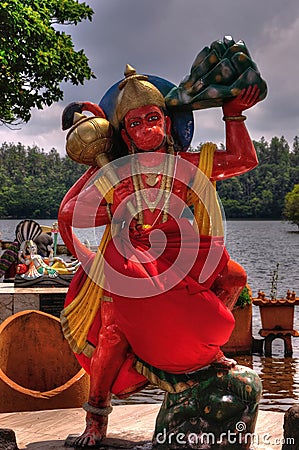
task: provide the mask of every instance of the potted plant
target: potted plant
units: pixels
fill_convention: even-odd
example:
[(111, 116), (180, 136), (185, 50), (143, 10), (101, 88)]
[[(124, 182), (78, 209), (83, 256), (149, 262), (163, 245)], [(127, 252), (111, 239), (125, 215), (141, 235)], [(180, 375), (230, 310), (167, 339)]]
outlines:
[(274, 332), (283, 331), (293, 331), (294, 323), (294, 306), (299, 303), (295, 292), (288, 291), (285, 298), (277, 298), (277, 287), (279, 263), (277, 263), (276, 268), (273, 272), (271, 286), (270, 298), (267, 298), (264, 292), (260, 291), (258, 293), (258, 298), (253, 301), (254, 305), (259, 306), (262, 325), (262, 330), (260, 330), (260, 334), (264, 336), (268, 335), (270, 330)]
[(266, 298), (265, 293), (260, 291), (258, 294), (258, 298), (253, 301), (254, 305), (259, 306), (261, 321), (262, 325), (262, 329), (260, 333), (263, 337), (264, 333), (262, 332), (275, 331), (293, 331), (294, 327), (294, 306), (299, 303), (295, 293), (288, 292), (286, 298)]
[(252, 293), (250, 288), (247, 284), (241, 292), (237, 301), (232, 311), (235, 319), (235, 326), (233, 331), (228, 342), (223, 346), (222, 345), (222, 350), (228, 354), (250, 354), (252, 350), (253, 339), (252, 334)]

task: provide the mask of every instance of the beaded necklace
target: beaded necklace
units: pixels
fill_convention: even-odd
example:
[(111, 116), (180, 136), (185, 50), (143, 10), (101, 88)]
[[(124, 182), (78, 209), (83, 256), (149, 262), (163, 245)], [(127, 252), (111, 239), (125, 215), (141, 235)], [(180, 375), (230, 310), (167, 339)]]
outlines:
[[(153, 214), (164, 196), (164, 204), (158, 216), (155, 221), (157, 221), (162, 211), (162, 223), (167, 221), (170, 199), (174, 178), (174, 158), (166, 156), (174, 154), (173, 147), (173, 140), (171, 136), (167, 136), (167, 145), (168, 143), (167, 153), (164, 159), (163, 163), (153, 168), (145, 167), (141, 165), (137, 155), (133, 156), (131, 163), (131, 168), (137, 208), (137, 221), (138, 225), (144, 225), (143, 220), (143, 208), (142, 201), (146, 204), (150, 212)], [(160, 173), (162, 173), (161, 183), (159, 187), (155, 188), (158, 192), (155, 200), (153, 201), (149, 199), (147, 191), (149, 189), (144, 186), (142, 174), (145, 170), (148, 174), (146, 177), (146, 184), (154, 187), (158, 182)]]

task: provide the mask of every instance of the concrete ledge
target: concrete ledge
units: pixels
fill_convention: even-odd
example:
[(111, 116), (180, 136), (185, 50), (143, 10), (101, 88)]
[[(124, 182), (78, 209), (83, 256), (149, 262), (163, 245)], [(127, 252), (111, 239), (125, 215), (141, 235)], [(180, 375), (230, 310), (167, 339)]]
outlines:
[[(84, 430), (85, 422), (85, 412), (81, 409), (65, 409), (57, 410), (29, 412), (7, 413), (0, 414), (0, 423), (2, 428), (10, 428), (15, 431), (18, 445), (20, 450), (65, 450), (64, 441), (71, 434), (79, 434)], [(113, 412), (110, 417), (108, 439), (106, 443), (106, 449), (138, 449), (149, 450), (156, 417), (160, 406), (159, 404), (142, 404), (140, 405), (123, 405), (115, 406)], [(257, 423), (253, 446), (253, 450), (280, 450), (282, 443), (284, 413), (260, 411)]]
[(54, 315), (58, 317), (61, 309), (63, 308), (64, 301), (68, 288), (66, 287), (28, 287), (24, 288), (20, 287), (15, 287), (13, 283), (0, 283), (0, 323), (15, 313), (26, 310), (40, 310)]
[(52, 288), (46, 287), (17, 287), (12, 283), (0, 283), (0, 295), (3, 294), (36, 294), (53, 292), (54, 293), (66, 293), (68, 289), (67, 287), (50, 287)]

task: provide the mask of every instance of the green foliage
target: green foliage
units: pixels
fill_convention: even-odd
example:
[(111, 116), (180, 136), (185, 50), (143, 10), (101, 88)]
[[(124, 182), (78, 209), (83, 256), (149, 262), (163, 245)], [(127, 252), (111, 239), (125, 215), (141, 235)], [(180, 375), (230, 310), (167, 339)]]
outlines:
[(288, 193), (285, 198), (284, 212), (284, 217), (290, 222), (297, 225), (299, 228), (299, 184), (296, 184), (291, 192)]
[(254, 145), (259, 159), (259, 165), (253, 170), (238, 177), (234, 177), (217, 183), (217, 189), (224, 207), (225, 213), (227, 218), (274, 219), (281, 219), (283, 215), (284, 203), (286, 194), (291, 191), (296, 183), (299, 183), (299, 138), (295, 137), (292, 151), (284, 137), (274, 137), (269, 144), (263, 137), (259, 142), (254, 141)]
[[(0, 22), (1, 26), (0, 49), (0, 102), (1, 106), (0, 123), (12, 124), (18, 120), (27, 122), (31, 118), (30, 110), (34, 107), (41, 109), (63, 98), (63, 92), (59, 86), (62, 81), (71, 81), (74, 85), (83, 84), (85, 79), (89, 79), (94, 76), (88, 64), (88, 60), (83, 51), (75, 51), (71, 36), (60, 30), (62, 25), (75, 24), (87, 19), (91, 20), (93, 12), (89, 6), (76, 0), (3, 0), (0, 5)], [(59, 29), (55, 28), (56, 24), (60, 25)]]
[[(67, 156), (63, 157), (54, 149), (47, 153), (35, 146), (27, 148), (21, 144), (11, 144), (3, 143), (0, 149), (0, 218), (22, 218), (26, 217), (35, 218), (56, 218), (61, 199), (84, 171), (86, 167), (74, 162)], [(258, 167), (248, 173), (217, 183), (217, 189), (225, 210), (226, 217), (230, 218), (279, 219), (283, 218), (283, 211), (286, 219), (298, 224), (299, 182), (299, 140), (295, 138), (292, 151), (283, 139), (273, 138), (270, 144), (263, 139), (258, 142), (254, 142), (259, 157), (260, 163)], [(295, 215), (286, 217), (289, 212)]]
[(247, 305), (251, 304), (252, 301), (249, 289), (246, 285), (241, 292), (235, 305), (236, 308), (238, 306), (243, 308)]
[(69, 189), (87, 168), (74, 162), (67, 157), (61, 157), (58, 152), (54, 149), (47, 153), (35, 146), (26, 148), (20, 143), (16, 145), (4, 143), (0, 148), (0, 218), (56, 218), (61, 200)]

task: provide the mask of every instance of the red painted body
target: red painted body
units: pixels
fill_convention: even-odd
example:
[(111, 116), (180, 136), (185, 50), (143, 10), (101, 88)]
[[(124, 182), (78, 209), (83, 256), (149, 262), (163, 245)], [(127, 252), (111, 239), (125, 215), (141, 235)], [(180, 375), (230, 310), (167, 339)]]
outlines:
[[(92, 332), (97, 345), (89, 366), (87, 357), (81, 357), (81, 363), (90, 370), (91, 380), (89, 403), (97, 407), (104, 407), (109, 404), (113, 385), (123, 386), (121, 366), (126, 362), (127, 352), (131, 350), (133, 340), (141, 353), (143, 336), (139, 336), (140, 341), (137, 346), (138, 337), (134, 333), (134, 324), (138, 319), (138, 309), (142, 315), (142, 309), (131, 306), (135, 300), (128, 299), (122, 303), (123, 298), (116, 296), (114, 302), (103, 301), (97, 319), (101, 324), (98, 336), (94, 336), (94, 328)], [(90, 168), (69, 191), (62, 202), (59, 213), (59, 229), (63, 239), (71, 252), (80, 260), (87, 261), (90, 254), (73, 234), (72, 227), (85, 227), (105, 225), (110, 222), (104, 200), (99, 201), (99, 190), (93, 185), (82, 191), (87, 182), (96, 172), (97, 168)], [(138, 151), (149, 153), (153, 158), (147, 158), (146, 165), (158, 165), (159, 155), (167, 152), (166, 137), (170, 132), (171, 122), (158, 107), (150, 105), (131, 111), (125, 116), (124, 125), (121, 135), (130, 150), (133, 142)], [(244, 122), (235, 120), (226, 121), (226, 151), (220, 150), (215, 151), (211, 180), (221, 180), (241, 174), (254, 168), (258, 163), (255, 151)], [(240, 266), (227, 258), (208, 288), (211, 296), (221, 302), (225, 319), (230, 321), (230, 313), (225, 305), (232, 308), (246, 282), (246, 274)], [(88, 413), (86, 430), (77, 442), (78, 446), (90, 446), (98, 443), (106, 433), (107, 418)], [(115, 188), (111, 210), (116, 220), (127, 220), (126, 197), (135, 191), (132, 180), (129, 176)], [(199, 162), (199, 153), (181, 153), (181, 160), (176, 167), (179, 172), (183, 166), (183, 160), (188, 161), (194, 169), (182, 175), (186, 184), (176, 179), (173, 184), (172, 191), (181, 201), (186, 202), (187, 184), (192, 181)], [(224, 116), (240, 116), (242, 111), (254, 105), (258, 100), (258, 89), (249, 88), (223, 106)], [(161, 214), (157, 211), (152, 212), (148, 209), (143, 210), (143, 219), (145, 224), (161, 225)], [(164, 323), (158, 323), (159, 328), (165, 326), (167, 333), (176, 333), (170, 320), (165, 325), (166, 309), (163, 311), (163, 301), (166, 297), (162, 295), (159, 306), (156, 312), (158, 318), (160, 309)], [(132, 382), (139, 386), (147, 382), (140, 376), (126, 369), (125, 377), (131, 378)], [(205, 330), (213, 335), (214, 318), (206, 311)], [(158, 358), (158, 340), (151, 353), (147, 347), (144, 353), (150, 355), (152, 365)], [(181, 210), (177, 202), (171, 201), (170, 211), (174, 217), (179, 217)], [(192, 346), (194, 337), (188, 327), (184, 325), (184, 335), (188, 345)], [(151, 311), (143, 312), (142, 321), (144, 327), (149, 325)], [(194, 315), (194, 309), (185, 306), (190, 321)], [(122, 263), (116, 251), (111, 249), (111, 257)], [(207, 356), (203, 364), (208, 364), (216, 355), (216, 351), (214, 355)], [(76, 286), (71, 286), (68, 301), (76, 291)], [(133, 235), (136, 224), (133, 219), (130, 223), (130, 228)], [(189, 366), (190, 371), (199, 368)], [(164, 365), (171, 372), (171, 366)], [(127, 171), (126, 166), (119, 171)], [(156, 188), (162, 181), (158, 180)], [(231, 330), (231, 322), (227, 329)]]

